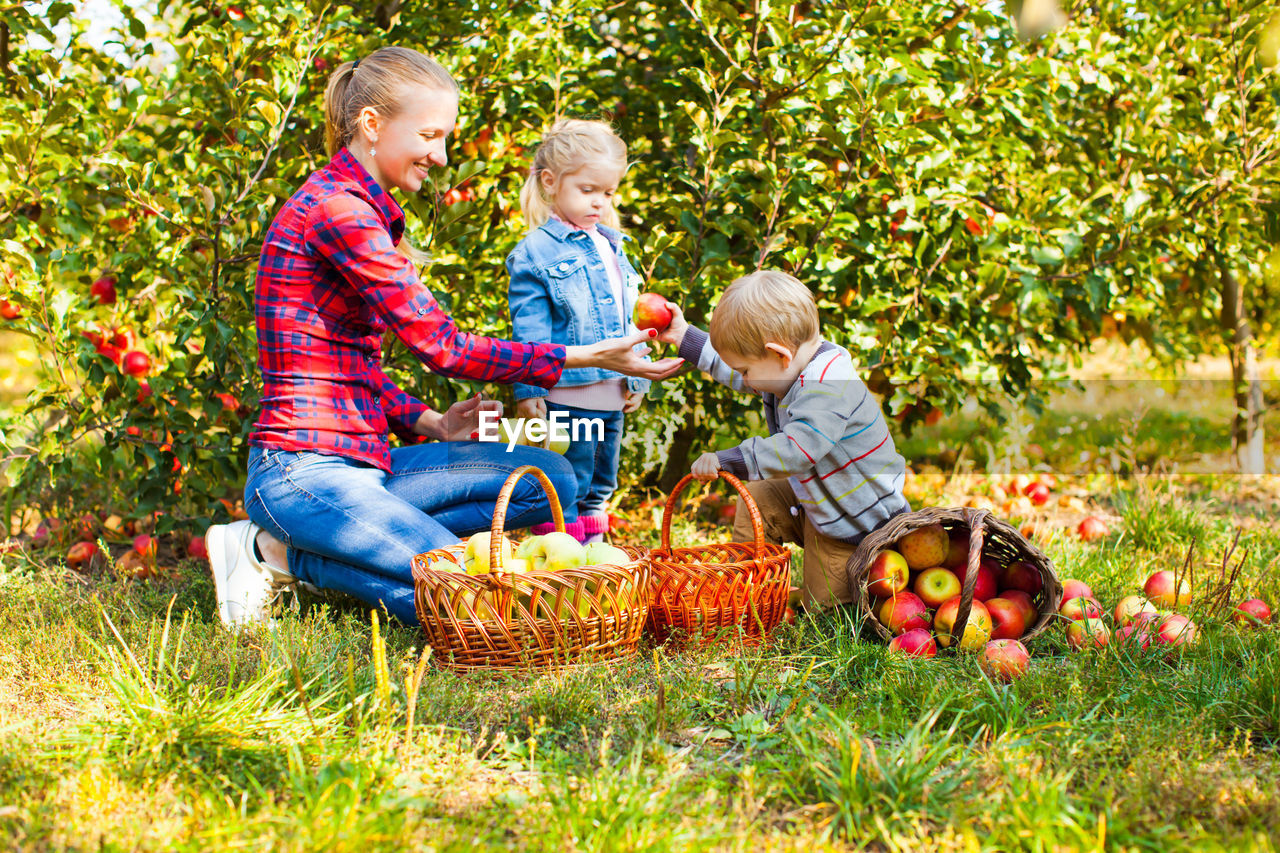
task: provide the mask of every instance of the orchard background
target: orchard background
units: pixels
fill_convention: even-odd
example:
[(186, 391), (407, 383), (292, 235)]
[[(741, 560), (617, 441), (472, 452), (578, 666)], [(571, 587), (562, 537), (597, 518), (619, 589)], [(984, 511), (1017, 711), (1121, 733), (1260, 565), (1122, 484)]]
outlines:
[[(1070, 26), (1032, 41), (1019, 39), (1005, 10), (990, 4), (637, 2), (602, 8), (592, 3), (248, 3), (119, 5), (119, 27), (94, 44), (68, 2), (8, 7), (0, 39), (2, 296), (19, 315), (0, 320), (7, 347), (34, 346), (33, 386), (0, 421), (11, 525), (19, 504), (55, 514), (102, 507), (143, 516), (162, 509), (163, 525), (226, 519), (216, 499), (237, 499), (258, 392), (251, 301), (261, 237), (278, 207), (323, 161), (322, 93), (330, 68), (389, 43), (416, 47), (444, 61), (465, 91), (450, 167), (408, 205), (410, 238), (436, 255), (422, 275), (464, 329), (507, 336), (504, 257), (524, 232), (516, 198), (540, 131), (559, 115), (606, 118), (629, 143), (633, 167), (620, 192), (623, 222), (650, 287), (680, 301), (694, 322), (705, 322), (720, 288), (762, 264), (795, 272), (818, 292), (825, 332), (863, 358), (869, 380), (909, 432), (918, 421), (970, 398), (992, 411), (1010, 397), (1027, 406), (1102, 334), (1142, 340), (1156, 357), (1173, 364), (1204, 353), (1228, 355), (1236, 372), (1236, 442), (1244, 471), (1265, 469), (1258, 342), (1275, 347), (1278, 123), (1267, 3), (1189, 4), (1174, 16), (1153, 5), (1070, 9)], [(671, 485), (696, 445), (727, 441), (752, 425), (751, 406), (698, 377), (658, 389), (629, 437), (623, 482)], [(476, 389), (432, 378), (390, 339), (385, 359), (403, 384), (439, 406)], [(129, 348), (149, 356), (148, 372), (130, 377), (117, 363)], [(102, 305), (90, 288), (101, 277), (114, 279), (115, 302)]]

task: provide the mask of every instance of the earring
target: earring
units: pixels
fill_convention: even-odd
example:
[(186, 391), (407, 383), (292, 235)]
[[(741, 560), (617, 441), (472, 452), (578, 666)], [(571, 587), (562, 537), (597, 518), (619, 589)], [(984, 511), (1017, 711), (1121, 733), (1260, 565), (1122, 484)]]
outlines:
[(376, 157), (376, 148), (372, 146), (370, 148), (370, 152), (369, 152), (371, 157)]

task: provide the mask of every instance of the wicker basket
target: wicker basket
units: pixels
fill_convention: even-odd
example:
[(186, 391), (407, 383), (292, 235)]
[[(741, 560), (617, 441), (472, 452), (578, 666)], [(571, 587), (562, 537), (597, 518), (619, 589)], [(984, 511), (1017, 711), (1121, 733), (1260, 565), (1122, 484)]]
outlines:
[(978, 564), (984, 553), (1005, 565), (1018, 560), (1025, 560), (1036, 568), (1042, 581), (1042, 590), (1032, 598), (1039, 617), (1024, 633), (1021, 639), (1025, 641), (1041, 633), (1057, 612), (1062, 594), (1062, 587), (1050, 560), (1013, 527), (985, 510), (965, 508), (929, 508), (918, 511), (900, 514), (866, 537), (849, 560), (847, 568), (850, 587), (859, 608), (868, 615), (868, 621), (879, 635), (887, 640), (893, 637), (892, 632), (879, 620), (872, 602), (877, 600), (868, 594), (868, 574), (875, 557), (910, 531), (940, 523), (948, 531), (958, 528), (970, 530), (969, 564), (962, 585), (961, 600), (952, 633), (956, 637), (963, 637), (972, 606)]
[(653, 572), (648, 627), (659, 643), (681, 632), (710, 639), (715, 632), (727, 628), (740, 629), (743, 637), (757, 639), (764, 637), (782, 621), (787, 606), (791, 582), (791, 556), (784, 546), (764, 542), (762, 521), (755, 501), (736, 477), (722, 470), (719, 476), (731, 484), (740, 494), (752, 520), (754, 543), (730, 543), (671, 548), (671, 521), (679, 495), (693, 478), (687, 474), (674, 488), (666, 503), (663, 516), (660, 547), (650, 550), (646, 559)]
[(443, 666), (459, 671), (522, 668), (536, 669), (628, 656), (636, 651), (647, 617), (650, 571), (642, 560), (634, 559), (624, 565), (601, 565), (554, 571), (509, 572), (502, 569), (501, 545), (507, 508), (517, 482), (525, 475), (533, 475), (546, 492), (557, 531), (565, 531), (563, 513), (553, 486), (544, 473), (533, 466), (522, 466), (511, 473), (498, 496), (491, 531), (491, 572), (474, 575), (432, 568), (440, 560), (462, 561), (463, 543), (418, 555), (413, 562), (415, 608), (436, 660)]

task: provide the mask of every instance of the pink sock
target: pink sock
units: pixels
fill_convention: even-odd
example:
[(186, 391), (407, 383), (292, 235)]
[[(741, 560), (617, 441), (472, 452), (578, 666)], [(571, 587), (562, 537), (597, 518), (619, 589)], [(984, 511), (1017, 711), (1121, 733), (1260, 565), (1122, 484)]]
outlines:
[(604, 541), (604, 535), (609, 529), (609, 517), (607, 513), (590, 513), (579, 517), (583, 528), (583, 537), (579, 540), (585, 544)]
[(565, 528), (565, 532), (580, 542), (583, 541), (584, 536), (583, 527), (583, 523), (580, 519), (575, 521), (566, 523)]
[(551, 522), (547, 522), (534, 525), (530, 528), (531, 535), (543, 535), (547, 533), (552, 532), (556, 529), (555, 524)]

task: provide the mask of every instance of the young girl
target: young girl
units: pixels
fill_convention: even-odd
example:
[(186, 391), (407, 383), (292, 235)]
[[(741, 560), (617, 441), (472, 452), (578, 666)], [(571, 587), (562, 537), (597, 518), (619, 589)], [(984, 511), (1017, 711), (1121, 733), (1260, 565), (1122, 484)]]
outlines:
[[(636, 331), (630, 320), (641, 280), (626, 258), (613, 201), (619, 183), (628, 168), (626, 145), (605, 122), (563, 119), (555, 123), (540, 143), (519, 201), (530, 232), (507, 257), (510, 309), (515, 340), (584, 345)], [(519, 417), (546, 419), (557, 413), (575, 421), (586, 419), (565, 454), (577, 478), (576, 504), (578, 520), (568, 525), (568, 531), (582, 542), (600, 541), (609, 528), (606, 504), (615, 489), (624, 414), (638, 410), (650, 382), (598, 367), (566, 369), (552, 389), (517, 383), (514, 387)], [(538, 525), (534, 532), (550, 529), (550, 525)]]

